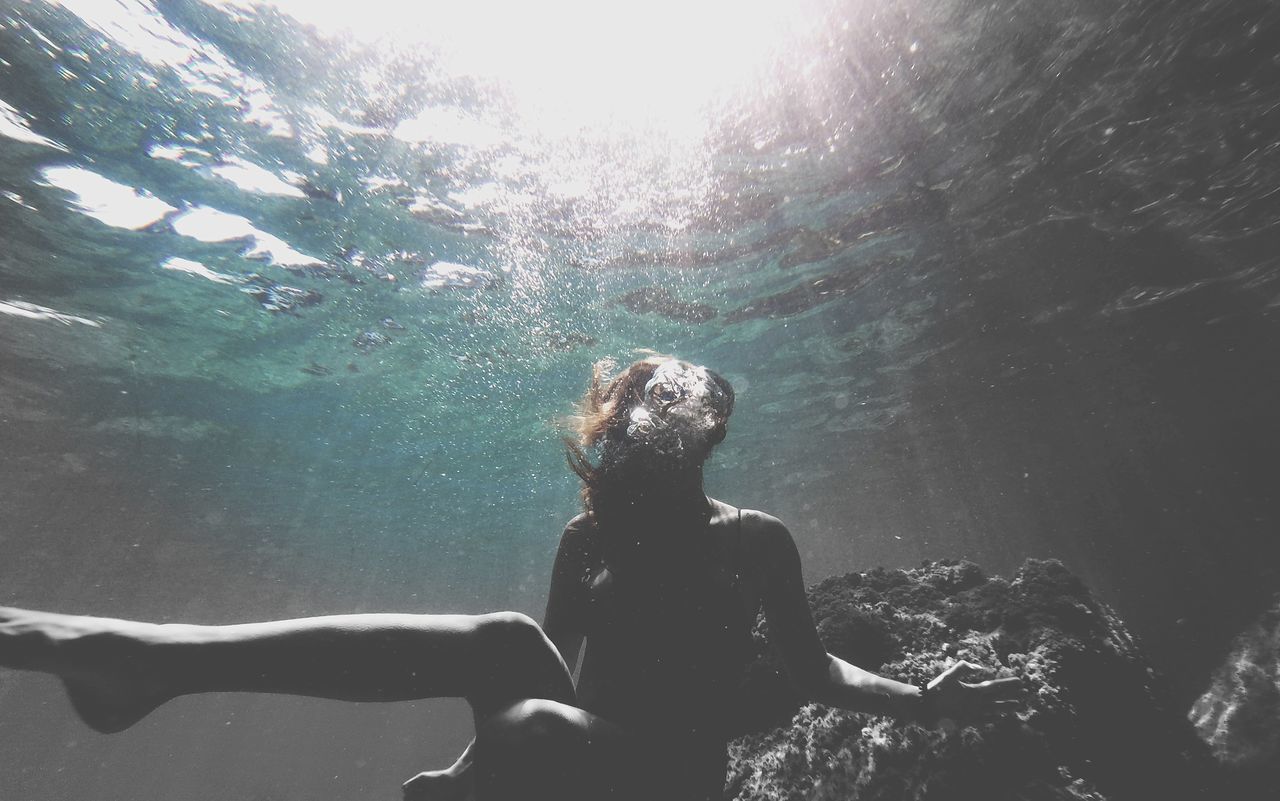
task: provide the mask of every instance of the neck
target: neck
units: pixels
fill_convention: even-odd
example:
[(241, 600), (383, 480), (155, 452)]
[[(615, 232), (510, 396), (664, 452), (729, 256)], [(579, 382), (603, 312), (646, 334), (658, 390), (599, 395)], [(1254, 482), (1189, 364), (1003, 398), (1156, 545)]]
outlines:
[(700, 512), (708, 504), (703, 486), (703, 478), (701, 465), (684, 472), (662, 474), (645, 483), (640, 489), (640, 498), (644, 503), (660, 505), (655, 511), (668, 510), (677, 514), (692, 512)]
[(614, 465), (607, 480), (608, 487), (603, 489), (600, 498), (603, 504), (628, 516), (637, 516), (643, 518), (700, 516), (708, 513), (710, 508), (703, 487), (703, 467), (701, 462), (688, 465), (674, 465), (670, 463), (652, 463), (645, 461), (635, 461)]

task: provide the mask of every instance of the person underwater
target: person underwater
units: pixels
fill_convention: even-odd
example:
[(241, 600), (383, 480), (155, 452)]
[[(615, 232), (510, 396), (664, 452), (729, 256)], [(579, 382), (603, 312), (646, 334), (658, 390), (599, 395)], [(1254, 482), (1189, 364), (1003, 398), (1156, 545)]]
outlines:
[(788, 529), (775, 517), (707, 497), (702, 468), (725, 435), (735, 400), (730, 382), (704, 366), (652, 355), (607, 378), (605, 364), (598, 363), (574, 421), (577, 438), (566, 441), (569, 465), (581, 480), (583, 511), (567, 523), (556, 554), (543, 626), (513, 611), (478, 615), (354, 614), (231, 625), (161, 624), (0, 608), (0, 666), (59, 675), (77, 714), (98, 732), (122, 731), (171, 698), (205, 692), (281, 693), (362, 702), (464, 697), (474, 712), (476, 739), (452, 767), (420, 774), (403, 785), (408, 800), (474, 797), (478, 801), (526, 799), (707, 801), (721, 798), (740, 678), (751, 656), (751, 630), (760, 611), (792, 683), (814, 702), (932, 725), (938, 720), (975, 721), (1013, 709), (1023, 689), (1017, 676), (970, 683), (961, 678), (976, 666), (957, 661), (923, 687), (884, 678), (829, 654), (819, 639), (805, 594), (798, 549)]

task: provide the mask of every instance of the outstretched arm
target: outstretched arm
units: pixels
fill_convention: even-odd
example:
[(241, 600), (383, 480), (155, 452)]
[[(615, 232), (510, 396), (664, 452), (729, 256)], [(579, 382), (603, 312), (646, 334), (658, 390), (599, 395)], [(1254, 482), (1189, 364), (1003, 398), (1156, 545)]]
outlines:
[(960, 681), (960, 671), (973, 667), (960, 661), (929, 683), (927, 693), (920, 687), (883, 677), (830, 655), (820, 641), (805, 594), (798, 551), (790, 533), (779, 520), (756, 512), (752, 517), (763, 574), (763, 600), (770, 633), (793, 681), (811, 700), (850, 710), (928, 721), (938, 717), (971, 717), (996, 709), (999, 704), (1017, 697), (1022, 683), (1016, 678), (969, 684)]

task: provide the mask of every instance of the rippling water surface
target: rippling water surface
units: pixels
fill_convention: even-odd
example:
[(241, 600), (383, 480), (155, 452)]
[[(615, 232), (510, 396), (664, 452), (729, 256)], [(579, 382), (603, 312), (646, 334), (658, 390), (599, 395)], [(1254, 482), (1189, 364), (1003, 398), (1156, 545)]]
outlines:
[[(738, 411), (708, 479), (717, 496), (782, 516), (799, 540), (809, 577), (958, 556), (1006, 573), (1028, 556), (1062, 558), (1128, 619), (1189, 706), (1236, 633), (1280, 590), (1278, 521), (1280, 246), (1280, 13), (1272, 2), (859, 2), (641, 4), (610, 17), (592, 4), (489, 4), (424, 12), (417, 4), (36, 0), (2, 4), (0, 26), (0, 602), (106, 614), (215, 622), (340, 611), (539, 611), (559, 529), (576, 504), (553, 424), (583, 387), (592, 361), (651, 348), (713, 365), (739, 388)], [(443, 758), (469, 736), (464, 710), (450, 702), (374, 708), (275, 699), (182, 699), (120, 737), (100, 738), (75, 723), (52, 682), (0, 675), (0, 799), (237, 799), (395, 797), (399, 780)]]

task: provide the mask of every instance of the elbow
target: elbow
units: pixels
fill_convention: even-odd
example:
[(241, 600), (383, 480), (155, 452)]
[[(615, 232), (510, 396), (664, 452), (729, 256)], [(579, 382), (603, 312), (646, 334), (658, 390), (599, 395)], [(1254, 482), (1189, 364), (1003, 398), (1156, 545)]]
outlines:
[(805, 702), (826, 703), (830, 695), (830, 691), (833, 684), (832, 679), (833, 662), (829, 654), (823, 654), (824, 658), (807, 664), (794, 666), (789, 672), (792, 685), (795, 691), (801, 695)]

